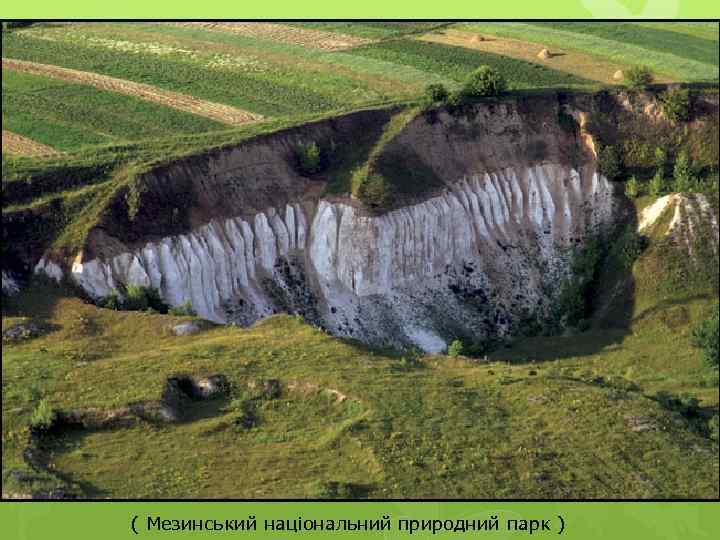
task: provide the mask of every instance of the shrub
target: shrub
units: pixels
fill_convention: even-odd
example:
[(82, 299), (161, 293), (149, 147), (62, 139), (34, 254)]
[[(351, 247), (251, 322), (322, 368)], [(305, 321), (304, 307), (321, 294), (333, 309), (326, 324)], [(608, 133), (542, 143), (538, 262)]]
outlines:
[(125, 301), (124, 299), (123, 305), (124, 309), (134, 311), (139, 311), (148, 309), (150, 306), (148, 297), (146, 293), (146, 289), (144, 286), (134, 285), (129, 285), (126, 290)]
[(691, 190), (694, 186), (696, 182), (692, 172), (687, 153), (683, 151), (678, 156), (673, 169), (673, 190), (676, 192), (686, 192)]
[(470, 101), (471, 97), (467, 89), (465, 88), (461, 88), (449, 94), (446, 103), (451, 112), (461, 111), (466, 104)]
[(366, 496), (367, 489), (360, 485), (347, 482), (330, 481), (326, 482), (318, 482), (315, 488), (315, 498), (322, 499), (358, 499)]
[(666, 150), (662, 147), (658, 146), (655, 150), (654, 155), (654, 165), (660, 170), (664, 172), (665, 167), (667, 162), (667, 154)]
[(481, 66), (471, 73), (464, 87), (466, 95), (473, 97), (482, 97), (497, 96), (503, 93), (507, 88), (507, 84), (503, 76), (496, 70), (488, 66)]
[(637, 180), (635, 176), (632, 176), (625, 184), (625, 193), (627, 197), (633, 199), (638, 197), (639, 193), (639, 185)]
[(446, 102), (449, 96), (448, 90), (446, 89), (444, 85), (438, 83), (427, 85), (425, 91), (425, 95), (427, 99), (430, 103), (442, 103)]
[(632, 225), (627, 225), (612, 244), (609, 251), (609, 254), (613, 262), (620, 268), (626, 270), (630, 269), (647, 245), (647, 240), (638, 233), (636, 227)]
[(688, 89), (674, 88), (666, 91), (659, 97), (662, 104), (665, 115), (669, 120), (675, 123), (683, 122), (689, 120), (689, 93)]
[(372, 175), (367, 177), (358, 189), (358, 197), (367, 207), (378, 209), (387, 208), (392, 203), (394, 196), (394, 191), (392, 187), (386, 179), (379, 175)]
[(99, 302), (99, 306), (110, 309), (118, 310), (141, 311), (151, 309), (163, 313), (168, 313), (168, 307), (162, 299), (158, 291), (152, 288), (138, 285), (130, 285), (126, 287), (124, 300), (120, 295), (118, 291), (114, 290)]
[(301, 174), (308, 176), (319, 173), (322, 169), (322, 158), (320, 149), (317, 143), (313, 142), (309, 144), (301, 144), (296, 151), (296, 156), (298, 169)]
[(169, 314), (176, 316), (195, 316), (198, 314), (194, 311), (191, 300), (187, 300), (186, 302), (178, 306), (175, 306), (169, 309)]
[(609, 180), (613, 180), (619, 177), (622, 172), (622, 161), (620, 153), (616, 147), (611, 145), (601, 146), (598, 153), (598, 166), (599, 172)]
[(55, 413), (45, 399), (42, 399), (38, 404), (31, 415), (30, 424), (31, 429), (37, 431), (41, 431), (49, 429), (53, 424), (55, 417)]
[(713, 313), (692, 330), (692, 345), (701, 349), (703, 360), (711, 366), (717, 368), (719, 360), (719, 335), (720, 309), (717, 305), (713, 307)]
[(677, 396), (664, 391), (660, 391), (655, 394), (655, 399), (664, 409), (680, 413), (684, 417), (691, 419), (698, 417), (700, 412), (700, 406), (699, 401), (696, 397), (685, 394), (686, 395)]
[(561, 287), (556, 306), (556, 319), (562, 324), (567, 326), (576, 327), (588, 316), (591, 306), (591, 296), (594, 290), (593, 284), (597, 277), (603, 255), (600, 242), (596, 237), (587, 241), (586, 245), (574, 253), (571, 264), (571, 276), (565, 281)]
[(110, 294), (102, 299), (99, 304), (100, 306), (108, 309), (117, 310), (122, 310), (122, 299), (119, 294), (117, 290), (112, 290)]
[(667, 192), (667, 188), (664, 176), (662, 170), (658, 169), (653, 177), (650, 181), (648, 186), (649, 194), (654, 197), (659, 197), (663, 195)]
[(709, 420), (708, 425), (709, 437), (713, 440), (717, 442), (720, 437), (720, 427), (719, 416), (715, 415)]
[(627, 70), (626, 76), (626, 80), (629, 88), (633, 90), (642, 90), (653, 81), (653, 74), (647, 66), (633, 66)]
[(464, 355), (464, 345), (462, 341), (458, 339), (454, 339), (448, 347), (447, 355), (451, 357), (456, 357)]

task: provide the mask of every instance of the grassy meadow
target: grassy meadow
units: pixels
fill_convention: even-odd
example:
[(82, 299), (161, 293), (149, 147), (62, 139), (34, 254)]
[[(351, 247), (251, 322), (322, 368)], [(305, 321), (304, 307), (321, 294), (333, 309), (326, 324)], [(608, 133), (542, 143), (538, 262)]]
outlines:
[[(166, 377), (178, 373), (227, 375), (233, 388), (227, 398), (199, 404), (189, 419), (177, 425), (143, 424), (113, 430), (68, 432), (53, 443), (50, 463), (88, 497), (319, 497), (336, 481), (355, 497), (518, 497), (522, 498), (605, 497), (717, 497), (717, 442), (708, 438), (705, 420), (690, 420), (662, 405), (657, 392), (695, 395), (707, 411), (718, 407), (717, 372), (701, 363), (697, 352), (688, 346), (688, 329), (705, 314), (710, 301), (701, 298), (638, 314), (631, 330), (594, 328), (579, 336), (521, 339), (492, 353), (487, 361), (442, 356), (415, 358), (368, 349), (355, 342), (335, 339), (291, 316), (274, 316), (246, 329), (218, 327), (192, 337), (172, 337), (167, 327), (180, 319), (158, 314), (110, 311), (92, 306), (51, 285), (38, 284), (3, 307), (3, 329), (28, 316), (52, 329), (47, 335), (16, 345), (3, 345), (3, 460), (6, 473), (4, 490), (14, 489), (6, 472), (21, 469), (29, 416), (42, 398), (61, 411), (81, 407), (115, 408), (137, 400), (158, 398)], [(256, 400), (257, 425), (249, 429), (236, 424), (251, 381), (279, 379), (284, 388), (280, 398)], [(53, 478), (37, 478), (38, 485), (52, 484)], [(339, 402), (336, 391), (347, 397)]]
[(91, 86), (76, 84), (22, 72), (5, 71), (2, 78), (2, 108), (4, 128), (64, 151), (78, 150), (84, 146), (133, 142), (137, 137), (146, 138), (170, 137), (185, 133), (201, 133), (228, 128), (220, 123), (132, 97), (99, 90)]

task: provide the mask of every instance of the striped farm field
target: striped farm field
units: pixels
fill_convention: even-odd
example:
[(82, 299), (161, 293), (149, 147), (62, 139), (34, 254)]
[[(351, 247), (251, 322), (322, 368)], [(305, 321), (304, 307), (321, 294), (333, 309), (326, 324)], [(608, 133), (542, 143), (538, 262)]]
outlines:
[(555, 47), (551, 52), (551, 57), (546, 59), (539, 59), (538, 54), (541, 48), (538, 44), (514, 39), (498, 37), (482, 37), (479, 33), (449, 28), (435, 31), (422, 35), (417, 39), (438, 44), (460, 47), (524, 61), (535, 64), (546, 66), (556, 71), (566, 73), (574, 76), (607, 84), (614, 84), (613, 75), (617, 70), (626, 69), (626, 65), (609, 61), (576, 51), (569, 51)]
[(594, 36), (605, 39), (636, 46), (658, 53), (671, 55), (695, 62), (718, 66), (719, 54), (717, 39), (709, 39), (687, 34), (681, 34), (672, 30), (646, 26), (642, 27), (632, 23), (620, 23), (613, 25), (590, 23), (539, 23), (535, 25), (541, 28), (572, 32)]
[(181, 26), (198, 27), (214, 31), (227, 32), (246, 36), (299, 45), (313, 49), (328, 50), (341, 50), (369, 43), (371, 39), (334, 32), (329, 32), (315, 28), (269, 23), (235, 22), (182, 22), (180, 23), (173, 23)]
[[(484, 64), (496, 68), (507, 80), (511, 91), (595, 90), (620, 84), (612, 76), (636, 64), (648, 64), (657, 83), (718, 81), (718, 25), (714, 23), (562, 23), (339, 22), (185, 22), (120, 22), (38, 23), (2, 34), (3, 64), (3, 120), (8, 131), (66, 153), (92, 146), (141, 141), (166, 141), (171, 148), (181, 136), (203, 135), (210, 141), (259, 123), (290, 122), (312, 116), (326, 116), (367, 107), (418, 103), (427, 85), (441, 83), (451, 91), (459, 89), (471, 71)], [(550, 49), (550, 58), (537, 57), (543, 48)]]
[[(643, 64), (649, 66), (655, 73), (683, 81), (718, 81), (717, 51), (718, 40), (702, 39), (677, 31), (671, 36), (664, 34), (665, 30), (631, 24), (621, 25), (616, 23), (603, 25), (570, 23), (461, 23), (458, 28), (484, 35), (497, 36), (536, 43), (540, 47), (556, 48), (581, 52), (609, 61), (629, 65)], [(691, 50), (681, 51), (675, 36), (683, 43), (692, 45)], [(668, 47), (660, 36), (672, 44), (672, 48)]]
[(134, 140), (138, 138), (158, 138), (183, 133), (198, 133), (226, 129), (226, 125), (216, 121), (131, 96), (100, 89), (83, 81), (75, 82), (74, 78), (64, 79), (40, 75), (42, 69), (31, 73), (3, 68), (2, 85), (2, 101), (3, 123), (5, 128), (36, 141), (67, 151), (90, 145)]
[(164, 91), (146, 84), (137, 83), (93, 73), (63, 68), (57, 66), (4, 58), (2, 62), (3, 68), (8, 70), (45, 76), (68, 82), (86, 84), (102, 90), (136, 97), (182, 111), (204, 117), (224, 124), (237, 125), (260, 120), (260, 116), (225, 105), (204, 101), (190, 96), (168, 91)]
[(458, 82), (464, 81), (469, 73), (481, 65), (486, 65), (496, 68), (504, 74), (511, 88), (520, 89), (558, 87), (585, 87), (593, 85), (592, 81), (573, 74), (561, 72), (541, 64), (529, 62), (489, 52), (410, 39), (403, 39), (383, 42), (346, 51), (345, 54), (374, 58), (402, 65), (407, 65), (431, 73), (439, 74), (451, 80)]
[(146, 84), (165, 90), (191, 96), (198, 99), (226, 105), (265, 116), (290, 115), (299, 111), (319, 112), (339, 108), (340, 102), (312, 87), (312, 77), (297, 75), (302, 85), (294, 84), (292, 71), (278, 73), (273, 70), (266, 73), (258, 72), (253, 66), (245, 68), (232, 64), (233, 59), (219, 58), (232, 63), (228, 67), (208, 65), (210, 58), (198, 57), (171, 50), (168, 54), (152, 45), (129, 51), (104, 44), (51, 40), (44, 37), (36, 37), (30, 32), (15, 32), (10, 35), (2, 34), (3, 54), (8, 58), (58, 66), (64, 68), (99, 74), (131, 82)]
[(2, 152), (14, 155), (29, 156), (55, 156), (61, 154), (53, 148), (23, 136), (3, 129), (2, 132)]
[[(427, 72), (408, 66), (373, 58), (304, 47), (300, 45), (221, 32), (212, 32), (202, 28), (183, 26), (154, 24), (134, 25), (132, 30), (139, 39), (161, 42), (172, 46), (196, 49), (214, 50), (231, 55), (245, 54), (262, 63), (302, 68), (312, 74), (321, 85), (328, 73), (349, 79), (355, 86), (353, 94), (367, 100), (400, 97), (409, 97), (419, 94), (429, 82), (450, 82), (440, 75)], [(341, 87), (335, 78), (335, 87), (339, 96), (347, 93), (340, 94)]]
[(288, 23), (293, 26), (341, 33), (352, 36), (356, 36), (373, 40), (379, 40), (429, 32), (436, 29), (448, 26), (448, 23), (404, 21), (400, 22), (314, 22)]

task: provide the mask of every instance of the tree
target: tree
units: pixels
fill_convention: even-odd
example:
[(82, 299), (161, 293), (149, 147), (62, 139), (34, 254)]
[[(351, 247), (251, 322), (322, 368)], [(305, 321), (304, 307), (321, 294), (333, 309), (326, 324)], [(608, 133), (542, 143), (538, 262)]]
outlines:
[(506, 91), (507, 87), (506, 79), (496, 70), (488, 66), (482, 65), (471, 73), (464, 87), (466, 95), (473, 97), (486, 97), (499, 95)]
[(665, 167), (667, 162), (667, 151), (663, 148), (658, 146), (655, 150), (654, 155), (654, 163), (656, 167), (664, 172)]
[(629, 88), (633, 90), (644, 90), (646, 86), (652, 83), (653, 79), (652, 71), (646, 66), (634, 66), (629, 68), (626, 74), (627, 83)]
[(389, 207), (393, 201), (394, 193), (393, 188), (383, 176), (377, 175), (373, 175), (367, 177), (358, 188), (358, 198), (368, 207), (377, 209), (381, 209)]
[(302, 175), (310, 176), (321, 171), (322, 167), (322, 158), (320, 149), (316, 142), (312, 142), (309, 144), (302, 144), (297, 148), (296, 153), (298, 168)]
[(426, 87), (425, 92), (426, 97), (430, 103), (442, 103), (446, 101), (449, 95), (448, 91), (444, 85), (435, 83), (436, 84), (430, 84)]
[(614, 180), (620, 176), (622, 172), (622, 162), (620, 154), (616, 147), (611, 145), (603, 146), (599, 149), (598, 158), (598, 169), (601, 174), (610, 180)]
[(682, 151), (678, 156), (673, 169), (673, 190), (676, 192), (686, 192), (692, 190), (696, 182), (695, 181), (686, 151)]
[(661, 95), (659, 99), (662, 104), (665, 115), (671, 122), (677, 123), (689, 120), (689, 90), (680, 88), (674, 88), (668, 90)]
[(627, 197), (633, 199), (638, 197), (639, 191), (639, 185), (637, 180), (635, 176), (631, 176), (631, 177), (625, 184), (625, 193)]
[(667, 188), (664, 175), (661, 169), (658, 169), (653, 177), (649, 183), (649, 194), (654, 197), (659, 197), (663, 195), (667, 192)]
[(720, 318), (718, 305), (713, 306), (713, 313), (696, 327), (694, 329), (692, 333), (692, 344), (696, 347), (702, 349), (702, 355), (705, 362), (717, 369), (719, 362), (719, 330)]
[(462, 341), (458, 339), (454, 339), (448, 347), (448, 353), (447, 351), (448, 356), (452, 357), (456, 357), (464, 355), (464, 345)]

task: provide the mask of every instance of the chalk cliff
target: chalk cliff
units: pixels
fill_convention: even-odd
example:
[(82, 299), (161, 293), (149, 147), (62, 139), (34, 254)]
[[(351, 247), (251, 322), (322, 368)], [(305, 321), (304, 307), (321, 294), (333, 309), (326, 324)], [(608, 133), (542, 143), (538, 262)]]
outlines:
[(595, 171), (586, 135), (558, 124), (559, 103), (551, 101), (529, 109), (520, 102), (477, 106), (473, 116), (457, 117), (444, 112), (414, 118), (385, 146), (386, 162), (408, 156), (437, 180), (432, 189), (407, 191), (389, 210), (370, 212), (350, 196), (323, 195), (323, 180), (305, 178), (292, 167), (292, 152), (300, 140), (333, 140), (352, 144), (356, 137), (378, 137), (388, 118), (376, 113), (374, 117), (291, 131), (188, 163), (171, 165), (146, 176), (136, 215), (128, 219), (123, 193), (90, 235), (85, 249), (63, 268), (44, 257), (35, 269), (57, 279), (68, 278), (96, 300), (133, 283), (156, 288), (168, 304), (179, 305), (189, 301), (200, 316), (219, 322), (245, 325), (277, 312), (297, 313), (334, 334), (357, 338), (369, 343), (419, 347), (427, 351), (442, 351), (453, 337), (476, 340), (509, 333), (522, 318), (545, 316), (558, 291), (560, 281), (568, 274), (571, 249), (595, 231), (612, 225), (619, 208), (613, 185)]

